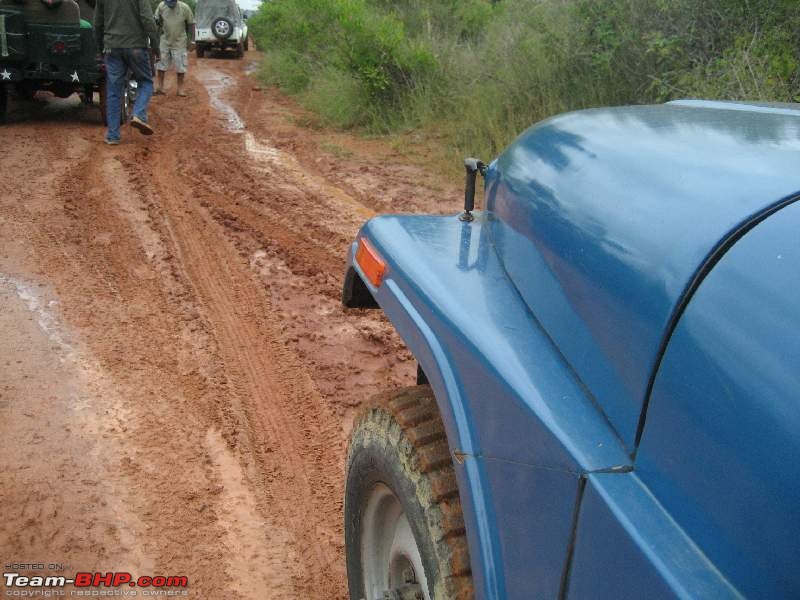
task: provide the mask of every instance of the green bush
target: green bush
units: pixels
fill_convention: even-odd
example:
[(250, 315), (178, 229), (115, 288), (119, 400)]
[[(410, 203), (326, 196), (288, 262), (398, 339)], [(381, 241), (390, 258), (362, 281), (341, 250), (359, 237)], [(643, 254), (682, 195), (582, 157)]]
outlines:
[(313, 78), (301, 97), (303, 104), (320, 116), (324, 124), (342, 127), (352, 127), (363, 121), (366, 112), (370, 111), (368, 100), (364, 94), (364, 88), (357, 79), (348, 73), (332, 67), (328, 67)]
[(410, 40), (405, 33), (403, 22), (394, 16), (373, 10), (364, 0), (278, 0), (263, 4), (250, 23), (259, 45), (267, 53), (262, 72), (265, 81), (281, 85), (291, 93), (303, 93), (310, 105), (324, 106), (313, 99), (325, 88), (335, 95), (340, 92), (330, 86), (335, 81), (345, 82), (340, 91), (342, 97), (333, 102), (342, 107), (348, 102), (356, 100), (362, 109), (357, 114), (337, 109), (325, 114), (327, 119), (334, 119), (334, 115), (343, 115), (339, 125), (368, 125), (379, 128), (408, 94), (413, 92), (415, 82), (433, 67), (435, 60), (425, 47)]
[(271, 85), (277, 85), (289, 94), (296, 94), (306, 90), (311, 81), (311, 69), (304, 55), (292, 50), (276, 49), (264, 55), (265, 56), (259, 66), (259, 75), (263, 81)]
[(681, 97), (790, 102), (800, 99), (800, 11), (795, 0), (467, 0), (274, 0), (264, 3), (249, 24), (265, 54), (262, 77), (299, 96), (328, 123), (383, 132), (416, 127), (434, 128), (445, 133), (454, 152), (492, 156), (530, 123), (562, 111), (601, 105), (662, 102)]

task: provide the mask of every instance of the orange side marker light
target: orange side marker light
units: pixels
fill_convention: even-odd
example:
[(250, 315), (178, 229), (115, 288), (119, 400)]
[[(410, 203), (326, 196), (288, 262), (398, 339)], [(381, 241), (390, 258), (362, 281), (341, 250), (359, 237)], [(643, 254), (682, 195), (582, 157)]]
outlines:
[(381, 285), (387, 267), (385, 261), (365, 238), (360, 237), (355, 259), (366, 277), (376, 288)]

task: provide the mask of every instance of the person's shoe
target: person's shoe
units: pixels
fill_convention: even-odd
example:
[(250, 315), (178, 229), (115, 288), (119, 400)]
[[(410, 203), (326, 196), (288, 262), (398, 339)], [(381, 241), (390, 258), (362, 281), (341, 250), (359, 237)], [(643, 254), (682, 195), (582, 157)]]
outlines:
[(165, 95), (164, 89), (158, 88), (154, 90), (153, 94), (156, 95)]
[(152, 135), (154, 131), (152, 127), (147, 123), (136, 116), (133, 116), (131, 120), (131, 125), (145, 135)]
[(110, 138), (105, 138), (105, 143), (108, 145), (119, 145), (120, 143), (120, 139)]

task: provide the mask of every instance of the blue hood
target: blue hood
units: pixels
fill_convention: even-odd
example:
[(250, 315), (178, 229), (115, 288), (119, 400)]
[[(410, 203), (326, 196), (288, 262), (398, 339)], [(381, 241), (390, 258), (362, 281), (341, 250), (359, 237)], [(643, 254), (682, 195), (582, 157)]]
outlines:
[(596, 400), (629, 450), (633, 450), (651, 376), (684, 297), (711, 264), (715, 253), (742, 228), (800, 192), (800, 111), (791, 108), (688, 101), (664, 105), (589, 110), (561, 115), (526, 130), (488, 169), (486, 184), (486, 207), (492, 216), (492, 236), (499, 256), (526, 303)]

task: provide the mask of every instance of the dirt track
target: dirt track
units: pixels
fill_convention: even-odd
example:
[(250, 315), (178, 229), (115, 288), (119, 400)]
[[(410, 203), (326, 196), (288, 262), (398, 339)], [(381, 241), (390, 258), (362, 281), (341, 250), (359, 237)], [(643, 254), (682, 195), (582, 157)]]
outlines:
[(70, 101), (40, 100), (36, 105), (17, 107), (0, 132), (0, 363), (0, 561), (64, 563), (68, 571), (129, 571), (135, 575), (188, 575), (191, 596), (200, 598), (344, 598), (346, 590), (341, 522), (343, 457), (351, 420), (361, 401), (380, 390), (414, 382), (415, 362), (378, 312), (344, 312), (338, 302), (346, 250), (361, 223), (375, 212), (456, 211), (459, 191), (425, 183), (434, 179), (378, 142), (302, 128), (303, 113), (275, 92), (258, 90), (245, 72), (257, 55), (251, 51), (243, 62), (215, 57), (191, 64), (191, 98), (156, 97), (150, 107), (156, 135), (148, 139), (126, 127), (120, 147), (103, 145), (98, 111)]

